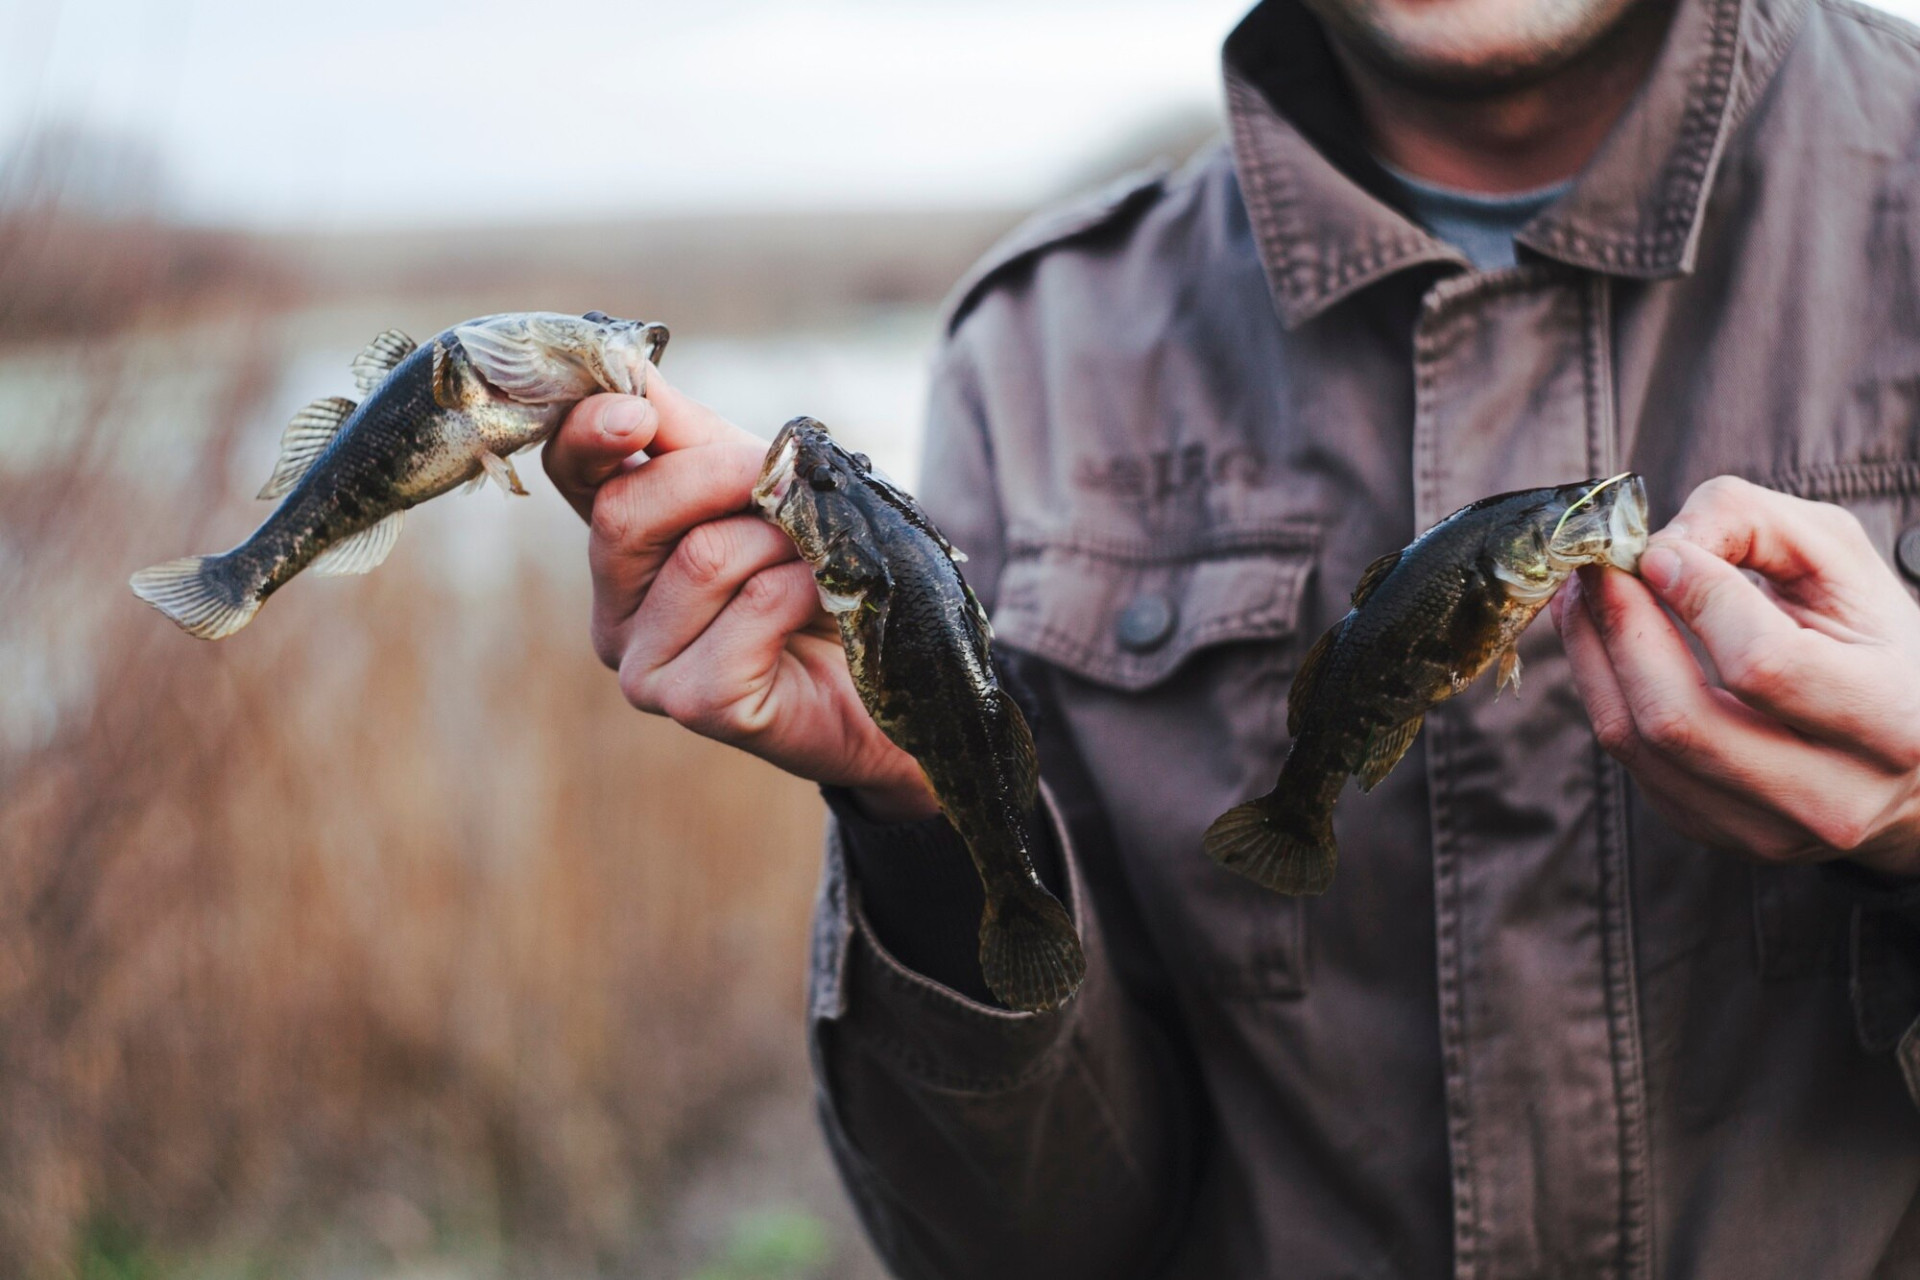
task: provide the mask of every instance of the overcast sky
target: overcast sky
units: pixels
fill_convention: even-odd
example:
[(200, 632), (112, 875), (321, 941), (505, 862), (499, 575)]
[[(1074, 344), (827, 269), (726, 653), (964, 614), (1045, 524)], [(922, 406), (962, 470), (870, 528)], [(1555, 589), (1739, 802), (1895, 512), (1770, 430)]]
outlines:
[[(533, 0), (323, 0), (0, 0), (0, 152), (27, 128), (74, 124), (150, 142), (164, 160), (174, 210), (200, 220), (317, 227), (482, 222), (684, 210), (1026, 202), (1042, 197), (1082, 160), (1174, 111), (1216, 105), (1218, 45), (1249, 0), (646, 0), (557, 5)], [(1920, 12), (1920, 0), (1887, 0), (1895, 11)]]
[(1076, 163), (1174, 109), (1215, 104), (1218, 46), (1246, 0), (694, 0), (551, 4), (532, 0), (267, 2), (257, 0), (0, 0), (0, 146), (27, 127), (74, 123), (152, 140), (165, 157), (177, 209), (200, 219), (306, 225), (480, 221), (662, 210), (1021, 201), (1042, 195)]

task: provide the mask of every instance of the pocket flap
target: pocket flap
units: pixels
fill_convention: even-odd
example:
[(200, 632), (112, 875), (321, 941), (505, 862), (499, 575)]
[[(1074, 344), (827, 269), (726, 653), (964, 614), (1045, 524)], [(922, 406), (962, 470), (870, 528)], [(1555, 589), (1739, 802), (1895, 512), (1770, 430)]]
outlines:
[(1169, 676), (1195, 651), (1216, 644), (1284, 638), (1296, 633), (1304, 589), (1315, 560), (1317, 530), (1301, 524), (1148, 541), (1070, 532), (1041, 535), (1012, 530), (993, 617), (996, 642), (1022, 650), (1097, 683), (1128, 691), (1144, 689)]

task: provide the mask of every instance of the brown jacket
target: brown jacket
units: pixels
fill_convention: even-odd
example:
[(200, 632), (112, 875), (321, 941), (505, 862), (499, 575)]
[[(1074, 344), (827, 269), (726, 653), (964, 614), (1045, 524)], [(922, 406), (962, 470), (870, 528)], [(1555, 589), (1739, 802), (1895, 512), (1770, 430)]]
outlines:
[(961, 854), (937, 831), (836, 826), (817, 924), (811, 1027), (829, 1140), (884, 1257), (911, 1277), (1395, 1277), (1793, 1280), (1920, 1276), (1920, 1119), (1902, 1075), (1920, 1084), (1920, 897), (1850, 888), (1843, 872), (1754, 866), (1675, 836), (1597, 747), (1550, 625), (1527, 633), (1523, 696), (1496, 699), (1490, 681), (1434, 711), (1408, 760), (1373, 794), (1341, 805), (1342, 874), (1324, 898), (1281, 899), (1210, 864), (1198, 838), (1215, 814), (1270, 785), (1284, 753), (1287, 687), (1303, 649), (1340, 614), (1363, 565), (1473, 498), (1631, 468), (1647, 475), (1657, 524), (1704, 479), (1725, 472), (1854, 510), (1885, 555), (1920, 522), (1920, 34), (1848, 0), (1684, 0), (1653, 79), (1572, 189), (1524, 230), (1519, 268), (1484, 274), (1407, 219), (1364, 150), (1320, 34), (1296, 0), (1267, 0), (1227, 43), (1232, 150), (1129, 184), (1018, 231), (959, 288), (937, 372), (924, 500), (952, 539), (1035, 696), (1062, 868), (1091, 959), (1085, 989), (1058, 1013), (1019, 1016), (979, 1004), (896, 961), (918, 934), (910, 921), (876, 933), (879, 888), (849, 868), (887, 864), (936, 881)]

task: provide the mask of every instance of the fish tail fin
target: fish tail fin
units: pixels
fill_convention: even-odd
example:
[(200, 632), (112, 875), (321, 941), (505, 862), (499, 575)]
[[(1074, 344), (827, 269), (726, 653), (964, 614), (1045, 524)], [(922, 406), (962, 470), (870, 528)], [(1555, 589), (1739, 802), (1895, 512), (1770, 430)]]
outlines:
[(1037, 883), (1019, 879), (1010, 892), (989, 896), (980, 931), (980, 961), (986, 984), (1008, 1008), (1024, 1011), (1044, 1011), (1060, 1005), (1078, 989), (1087, 969), (1082, 946), (1067, 911), (1053, 895)]
[(189, 634), (208, 640), (220, 639), (242, 629), (262, 604), (260, 595), (231, 571), (228, 555), (186, 557), (146, 568), (132, 575), (129, 585), (138, 597), (163, 612)]
[(1313, 803), (1313, 797), (1299, 798), (1293, 788), (1282, 786), (1269, 793), (1230, 809), (1211, 824), (1202, 840), (1205, 850), (1216, 862), (1275, 891), (1295, 895), (1323, 893), (1331, 884), (1338, 855), (1330, 807)]

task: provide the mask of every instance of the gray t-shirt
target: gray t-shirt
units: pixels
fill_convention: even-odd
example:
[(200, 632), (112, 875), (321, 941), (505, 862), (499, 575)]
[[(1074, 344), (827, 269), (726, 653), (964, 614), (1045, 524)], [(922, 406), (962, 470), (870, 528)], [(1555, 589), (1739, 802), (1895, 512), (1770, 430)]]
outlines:
[(1529, 191), (1499, 195), (1486, 195), (1440, 186), (1415, 178), (1382, 162), (1382, 166), (1404, 192), (1413, 218), (1438, 238), (1460, 249), (1479, 271), (1487, 271), (1514, 266), (1517, 261), (1513, 236), (1545, 208), (1571, 188), (1572, 179)]

